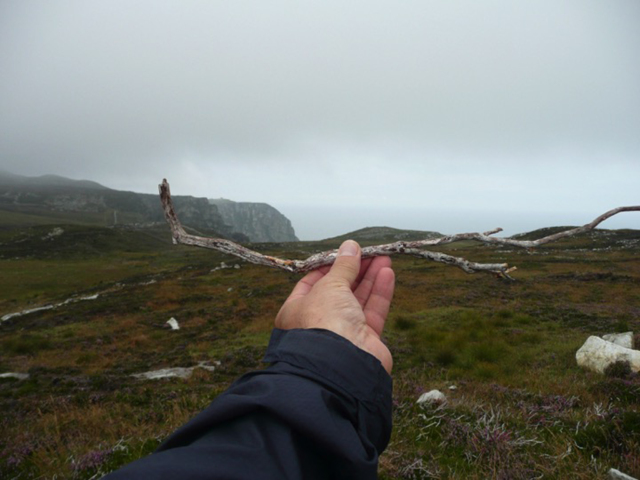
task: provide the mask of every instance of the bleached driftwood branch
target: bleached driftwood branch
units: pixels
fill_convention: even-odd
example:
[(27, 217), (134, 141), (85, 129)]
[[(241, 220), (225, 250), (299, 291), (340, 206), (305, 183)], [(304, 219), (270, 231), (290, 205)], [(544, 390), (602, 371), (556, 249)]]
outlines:
[[(564, 238), (591, 230), (607, 219), (618, 213), (630, 211), (640, 211), (640, 206), (618, 207), (601, 215), (590, 223), (580, 227), (561, 232), (532, 241), (495, 237), (491, 236), (503, 230), (499, 228), (482, 233), (465, 233), (445, 236), (440, 238), (415, 241), (400, 241), (383, 245), (371, 246), (362, 248), (363, 258), (396, 254), (406, 254), (459, 267), (467, 273), (483, 272), (496, 274), (500, 276), (512, 279), (508, 274), (517, 267), (510, 267), (505, 263), (478, 263), (469, 261), (463, 258), (421, 249), (428, 246), (438, 246), (466, 240), (475, 240), (485, 244), (504, 245), (525, 248), (532, 248)], [(304, 260), (288, 260), (262, 254), (226, 239), (205, 237), (188, 234), (182, 226), (174, 210), (171, 198), (169, 185), (165, 178), (159, 186), (160, 196), (165, 216), (171, 228), (174, 243), (195, 246), (217, 250), (240, 258), (251, 263), (278, 268), (294, 273), (308, 272), (334, 262), (337, 250), (328, 251), (315, 254)]]

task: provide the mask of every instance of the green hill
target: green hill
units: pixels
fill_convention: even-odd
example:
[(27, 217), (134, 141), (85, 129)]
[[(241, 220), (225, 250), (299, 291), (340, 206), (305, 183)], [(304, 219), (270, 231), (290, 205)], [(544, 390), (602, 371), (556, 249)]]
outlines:
[(380, 227), (367, 227), (335, 237), (330, 238), (323, 240), (323, 242), (340, 243), (348, 239), (354, 240), (363, 245), (369, 245), (379, 243), (388, 243), (398, 241), (410, 241), (437, 238), (444, 236), (437, 232), (399, 229), (382, 226)]
[[(560, 240), (565, 246), (569, 243), (575, 246), (583, 246), (589, 248), (601, 248), (609, 246), (617, 246), (640, 243), (640, 230), (628, 229), (609, 230), (607, 229), (597, 229)], [(569, 226), (560, 226), (558, 227), (547, 227), (524, 233), (513, 235), (511, 238), (518, 240), (534, 240), (538, 239), (572, 229), (577, 227)], [(557, 245), (555, 242), (549, 245)]]

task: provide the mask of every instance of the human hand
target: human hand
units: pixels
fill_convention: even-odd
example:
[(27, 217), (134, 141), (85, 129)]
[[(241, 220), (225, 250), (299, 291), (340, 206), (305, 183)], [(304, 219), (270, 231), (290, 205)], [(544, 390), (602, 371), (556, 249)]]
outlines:
[(389, 350), (380, 339), (389, 309), (395, 286), (395, 277), (389, 256), (382, 256), (361, 260), (361, 249), (356, 242), (349, 240), (341, 244), (335, 263), (330, 267), (324, 267), (309, 273), (299, 281), (281, 308), (275, 320), (275, 326), (280, 329), (307, 328), (318, 328), (332, 331), (349, 340), (357, 346), (378, 358), (389, 374), (392, 368), (392, 357)]

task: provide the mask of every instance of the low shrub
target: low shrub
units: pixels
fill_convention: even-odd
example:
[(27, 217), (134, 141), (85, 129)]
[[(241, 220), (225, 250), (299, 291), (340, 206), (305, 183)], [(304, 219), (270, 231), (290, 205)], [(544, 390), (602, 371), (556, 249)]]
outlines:
[(627, 361), (623, 361), (619, 360), (607, 366), (604, 371), (605, 376), (612, 378), (626, 378), (630, 376), (632, 372), (630, 363)]
[(32, 334), (24, 334), (14, 338), (3, 341), (3, 349), (8, 353), (16, 355), (33, 355), (42, 350), (53, 348), (48, 338)]

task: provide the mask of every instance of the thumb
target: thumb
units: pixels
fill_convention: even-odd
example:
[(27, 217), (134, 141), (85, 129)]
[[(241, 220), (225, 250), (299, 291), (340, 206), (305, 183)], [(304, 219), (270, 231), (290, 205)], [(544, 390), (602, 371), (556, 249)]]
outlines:
[(348, 240), (343, 242), (338, 251), (336, 259), (328, 275), (332, 277), (346, 280), (348, 282), (349, 286), (354, 283), (359, 273), (361, 264), (361, 250), (359, 244), (352, 240)]

